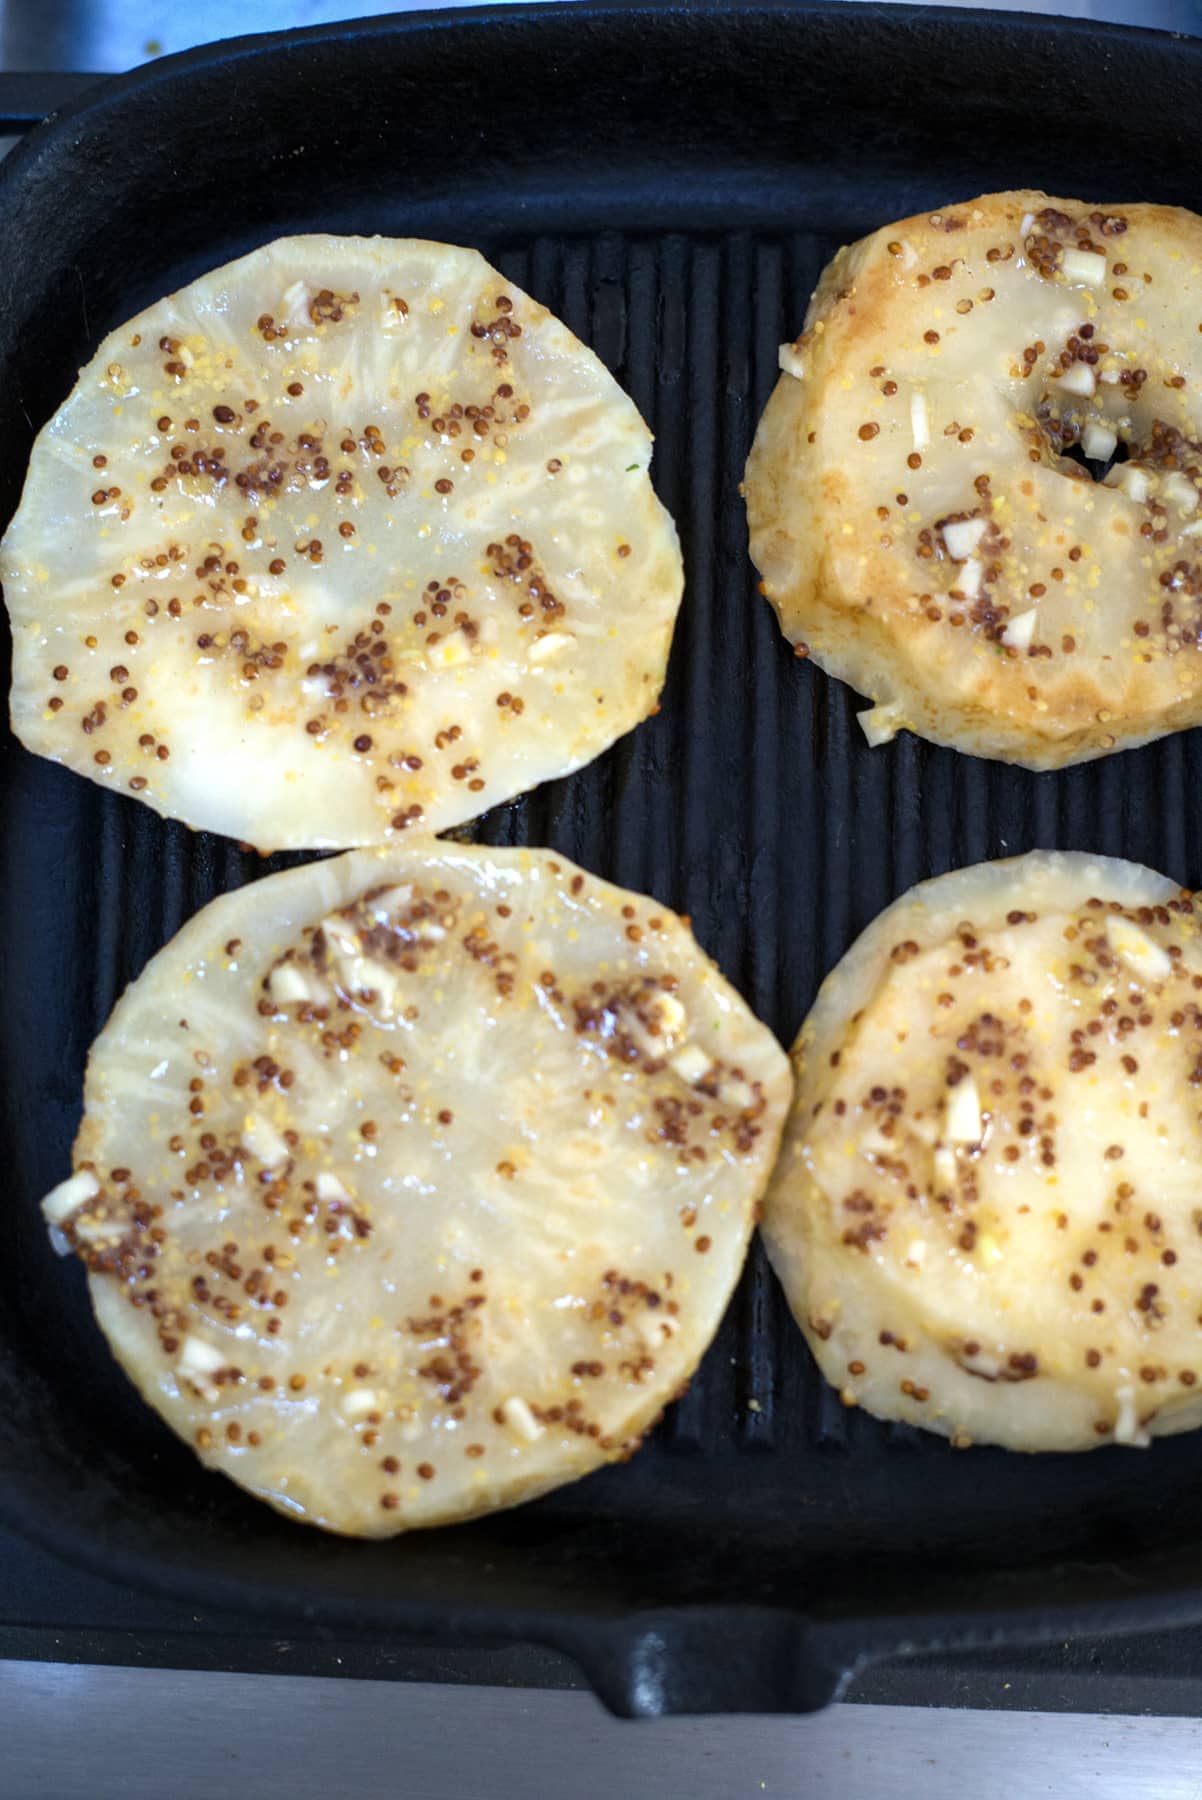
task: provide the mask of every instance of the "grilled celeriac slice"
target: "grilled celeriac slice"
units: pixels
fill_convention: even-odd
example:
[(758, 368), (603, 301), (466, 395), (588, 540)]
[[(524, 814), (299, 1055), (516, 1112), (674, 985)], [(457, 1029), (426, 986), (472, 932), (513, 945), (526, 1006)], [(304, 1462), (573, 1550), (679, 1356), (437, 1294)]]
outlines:
[(37, 441), (20, 506), (0, 550), (0, 568), (14, 632), (12, 727), (27, 747), (186, 822), (271, 849), (386, 843), (414, 825), (439, 830), (590, 760), (655, 707), (683, 585), (676, 534), (647, 477), (652, 438), (633, 405), (591, 350), (473, 251), (420, 241), (309, 236), (279, 240), (199, 279), (110, 334)]
[(533, 1496), (629, 1452), (694, 1371), (736, 1282), (792, 1090), (786, 1058), (670, 911), (545, 853), (410, 842), (280, 873), (212, 903), (184, 928), (126, 993), (91, 1053), (73, 1173), (44, 1203), (51, 1230), (87, 1262), (96, 1314), (117, 1356), (148, 1400), (209, 1465), (296, 1519), (373, 1537), (466, 1517)]
[(1202, 1422), (1202, 947), (1196, 902), (1164, 877), (1133, 864), (1087, 855), (1038, 852), (949, 874), (915, 888), (874, 921), (827, 980), (794, 1048), (799, 1090), (765, 1212), (767, 1247), (817, 1361), (846, 1402), (951, 1436), (1030, 1450), (1079, 1450), (1186, 1430)]

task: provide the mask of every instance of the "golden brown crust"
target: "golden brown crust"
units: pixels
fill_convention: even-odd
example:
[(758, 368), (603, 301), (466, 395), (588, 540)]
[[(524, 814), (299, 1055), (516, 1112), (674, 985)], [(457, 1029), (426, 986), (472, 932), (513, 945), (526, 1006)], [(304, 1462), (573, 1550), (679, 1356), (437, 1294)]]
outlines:
[[(1147, 205), (1101, 206), (1016, 191), (891, 225), (838, 254), (822, 277), (796, 344), (782, 347), (782, 377), (761, 420), (745, 478), (752, 554), (789, 640), (807, 646), (817, 663), (888, 708), (867, 727), (876, 742), (904, 726), (933, 741), (1040, 769), (1059, 768), (1202, 720), (1202, 506), (1202, 219), (1178, 209)], [(1088, 450), (1097, 475), (1109, 462), (1111, 435), (1128, 454), (1098, 481), (1067, 452)]]

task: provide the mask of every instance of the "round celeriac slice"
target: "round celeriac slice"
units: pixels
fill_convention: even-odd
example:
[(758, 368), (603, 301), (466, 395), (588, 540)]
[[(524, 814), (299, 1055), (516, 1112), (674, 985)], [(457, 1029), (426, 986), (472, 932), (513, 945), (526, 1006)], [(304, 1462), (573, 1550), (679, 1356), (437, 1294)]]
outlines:
[(270, 849), (385, 843), (413, 824), (439, 831), (593, 758), (655, 708), (683, 586), (677, 535), (647, 476), (652, 440), (635, 407), (591, 350), (472, 250), (421, 241), (308, 236), (279, 240), (195, 281), (108, 336), (36, 443), (21, 503), (0, 549), (0, 568), (14, 632), (12, 727), (25, 746), (186, 822)]
[(88, 1264), (95, 1313), (117, 1356), (147, 1399), (209, 1465), (293, 1517), (349, 1534), (384, 1535), (509, 1506), (629, 1453), (697, 1366), (737, 1280), (792, 1091), (787, 1059), (672, 913), (545, 852), (410, 843), (280, 873), (213, 902), (185, 927), (126, 993), (91, 1052), (73, 1174), (43, 1202), (48, 1222)]
[(1197, 654), (1202, 573), (1202, 408), (1202, 218), (1179, 207), (1097, 204), (1018, 189), (890, 223), (834, 257), (812, 298), (801, 337), (780, 349), (781, 379), (761, 419), (745, 475), (751, 554), (788, 640), (876, 702), (860, 719), (870, 745), (908, 729), (933, 742), (1041, 770), (1063, 767), (1202, 723), (1202, 661)]
[(1202, 1424), (1202, 950), (1196, 901), (1165, 878), (1135, 864), (1088, 855), (1038, 852), (949, 874), (914, 888), (875, 920), (828, 978), (793, 1050), (799, 1087), (764, 1215), (768, 1251), (820, 1367), (848, 1404), (942, 1433), (961, 1446), (977, 1440), (1031, 1451), (1139, 1444)]

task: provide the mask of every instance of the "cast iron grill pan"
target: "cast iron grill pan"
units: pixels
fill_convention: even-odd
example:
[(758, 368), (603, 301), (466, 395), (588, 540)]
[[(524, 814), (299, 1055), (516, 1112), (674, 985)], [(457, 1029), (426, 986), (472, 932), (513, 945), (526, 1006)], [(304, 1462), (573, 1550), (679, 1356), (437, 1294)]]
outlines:
[[(475, 245), (597, 349), (657, 434), (654, 479), (681, 530), (689, 582), (660, 713), (591, 767), (481, 821), (484, 842), (545, 844), (691, 915), (699, 940), (787, 1044), (827, 970), (878, 910), (915, 881), (980, 859), (1056, 845), (1143, 860), (1184, 882), (1202, 882), (1202, 734), (1192, 733), (1062, 774), (1035, 776), (901, 740), (869, 752), (849, 692), (795, 660), (754, 586), (738, 486), (754, 426), (821, 267), (839, 244), (889, 219), (995, 188), (1029, 185), (1103, 201), (1150, 198), (1199, 207), (1201, 45), (1113, 27), (895, 6), (584, 6), (417, 16), (213, 46), (103, 85), (32, 134), (0, 174), (0, 515), (15, 507), (32, 439), (107, 329), (201, 271), (282, 233), (316, 230), (424, 235)], [(291, 1526), (200, 1466), (133, 1393), (93, 1326), (80, 1267), (52, 1257), (35, 1202), (67, 1169), (87, 1049), (126, 981), (210, 897), (300, 858), (251, 856), (29, 756), (8, 737), (0, 751), (0, 1134), (7, 1182), (0, 1232), (0, 1518), (81, 1562), (208, 1603), (442, 1637), (533, 1638), (571, 1652), (609, 1703), (624, 1712), (819, 1706), (856, 1662), (893, 1650), (1202, 1620), (1202, 1436), (1072, 1458), (970, 1452), (844, 1408), (818, 1377), (757, 1246), (725, 1323), (690, 1390), (634, 1461), (494, 1520), (376, 1545), (341, 1541)]]

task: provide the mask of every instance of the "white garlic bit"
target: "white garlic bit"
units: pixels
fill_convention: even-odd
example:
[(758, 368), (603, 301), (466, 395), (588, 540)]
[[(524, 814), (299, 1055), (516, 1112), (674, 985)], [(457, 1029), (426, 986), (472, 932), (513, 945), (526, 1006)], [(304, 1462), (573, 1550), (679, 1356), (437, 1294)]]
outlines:
[(1161, 494), (1181, 512), (1187, 515), (1191, 514), (1197, 509), (1199, 497), (1197, 488), (1192, 480), (1180, 471), (1172, 471), (1164, 479), (1161, 486)]
[(976, 557), (969, 557), (956, 571), (956, 585), (966, 599), (975, 599), (979, 593), (983, 574), (983, 564)]
[(947, 522), (942, 528), (943, 539), (949, 555), (956, 561), (964, 561), (976, 550), (987, 528), (987, 521), (980, 516), (968, 519)]
[(1064, 250), (1061, 262), (1061, 272), (1067, 280), (1093, 286), (1100, 286), (1106, 281), (1107, 263), (1104, 255), (1071, 247)]
[(287, 1160), (289, 1153), (287, 1143), (281, 1135), (262, 1114), (252, 1112), (245, 1117), (242, 1128), (242, 1141), (247, 1150), (267, 1167), (273, 1167)]
[(287, 1004), (312, 1000), (314, 996), (314, 990), (304, 972), (295, 963), (282, 963), (271, 972), (268, 985), (271, 998), (279, 1004)]
[(519, 1437), (527, 1442), (532, 1443), (542, 1437), (544, 1428), (535, 1417), (528, 1403), (523, 1397), (514, 1395), (504, 1401), (500, 1409), (506, 1425)]
[(349, 1191), (338, 1177), (329, 1171), (320, 1171), (315, 1178), (315, 1192), (318, 1200), (324, 1203), (347, 1203), (352, 1198)]
[(1057, 377), (1057, 385), (1067, 393), (1091, 398), (1096, 392), (1097, 382), (1094, 370), (1089, 364), (1082, 362), (1074, 362)]
[(946, 1106), (945, 1127), (948, 1139), (953, 1143), (968, 1146), (979, 1144), (982, 1135), (983, 1123), (979, 1095), (974, 1079), (970, 1075), (963, 1078), (949, 1091)]
[(670, 1067), (682, 1080), (692, 1085), (704, 1078), (712, 1066), (712, 1060), (697, 1044), (689, 1044), (670, 1058)]
[(227, 1359), (222, 1352), (207, 1341), (194, 1334), (188, 1334), (184, 1339), (176, 1367), (178, 1372), (188, 1376), (212, 1374), (224, 1366)]
[(41, 1204), (43, 1216), (49, 1225), (60, 1226), (75, 1212), (100, 1192), (100, 1184), (93, 1172), (86, 1170), (79, 1170), (55, 1187), (46, 1195)]
[(339, 1409), (343, 1416), (352, 1420), (380, 1410), (379, 1396), (374, 1389), (366, 1387), (357, 1387), (344, 1394), (339, 1403)]
[(528, 660), (533, 663), (541, 663), (560, 655), (574, 645), (576, 640), (571, 633), (550, 631), (534, 641), (528, 653)]
[(1134, 1387), (1124, 1386), (1115, 1390), (1117, 1414), (1114, 1426), (1114, 1441), (1118, 1444), (1131, 1447), (1147, 1448), (1151, 1441), (1149, 1434), (1139, 1421), (1136, 1403), (1136, 1393)]
[(1032, 607), (1012, 617), (1007, 623), (1002, 634), (1003, 643), (1022, 651), (1028, 649), (1032, 643), (1038, 620), (1038, 608)]
[(1113, 428), (1103, 422), (1091, 419), (1086, 426), (1081, 439), (1082, 450), (1087, 458), (1092, 460), (1105, 461), (1116, 452), (1118, 441), (1117, 434)]
[(1106, 476), (1104, 485), (1121, 488), (1132, 501), (1142, 503), (1147, 500), (1151, 491), (1151, 480), (1146, 470), (1140, 464), (1128, 463), (1116, 465)]
[(1167, 951), (1138, 924), (1120, 917), (1112, 917), (1107, 921), (1106, 935), (1114, 951), (1142, 981), (1163, 981), (1171, 974), (1173, 965)]

